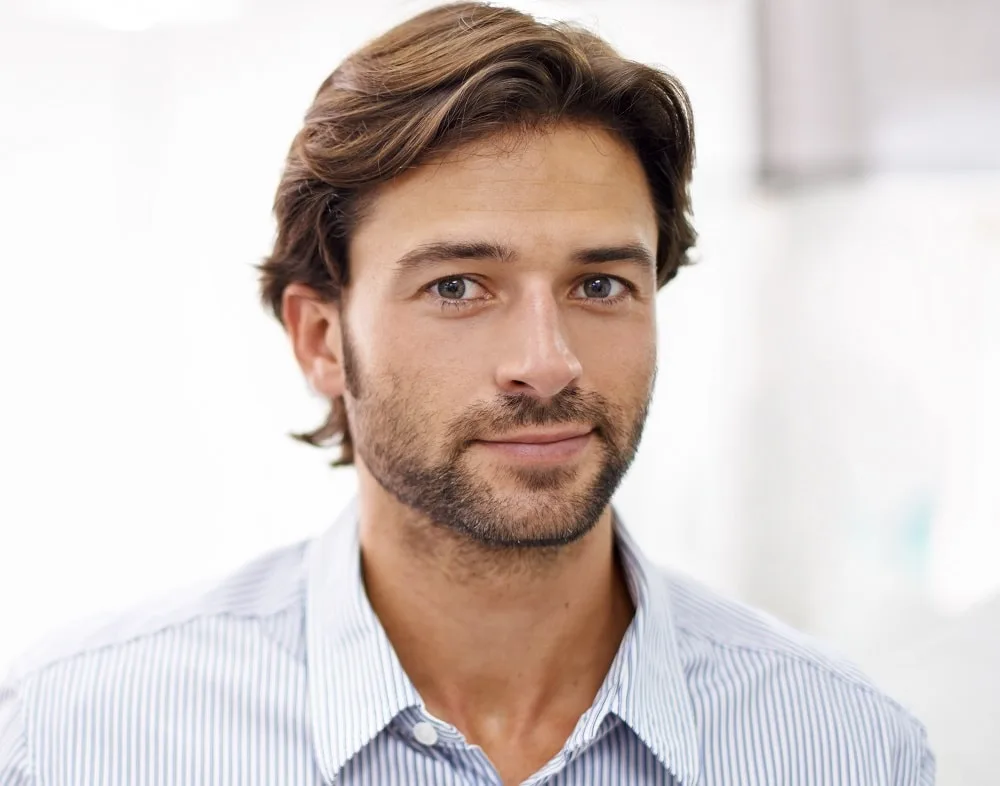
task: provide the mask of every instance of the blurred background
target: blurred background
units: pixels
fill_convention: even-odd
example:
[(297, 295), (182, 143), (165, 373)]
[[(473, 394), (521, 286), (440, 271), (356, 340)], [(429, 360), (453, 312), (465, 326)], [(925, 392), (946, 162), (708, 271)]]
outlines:
[[(660, 294), (661, 359), (658, 389), (639, 458), (616, 499), (619, 510), (653, 558), (818, 636), (863, 667), (926, 721), (939, 758), (940, 783), (986, 783), (985, 754), (1000, 737), (992, 709), (1000, 695), (1000, 206), (1000, 4), (993, 0), (625, 0), (519, 1), (510, 4), (542, 16), (578, 21), (602, 34), (627, 55), (673, 71), (692, 93), (698, 149), (694, 196), (701, 259)], [(286, 150), (319, 83), (351, 49), (432, 2), (314, 0), (0, 0), (0, 263), (5, 294), (0, 320), (4, 385), (0, 414), (0, 669), (44, 634), (222, 574), (263, 551), (310, 536), (330, 524), (355, 487), (351, 470), (329, 470), (326, 456), (285, 436), (317, 424), (326, 406), (309, 394), (279, 326), (258, 306), (254, 265), (268, 252), (274, 229), (270, 206)]]

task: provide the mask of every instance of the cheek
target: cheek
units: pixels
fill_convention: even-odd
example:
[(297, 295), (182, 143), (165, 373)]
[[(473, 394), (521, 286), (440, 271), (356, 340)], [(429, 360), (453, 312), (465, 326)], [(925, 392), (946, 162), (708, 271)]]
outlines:
[(653, 374), (657, 358), (657, 351), (655, 327), (644, 321), (637, 320), (633, 323), (623, 323), (613, 324), (610, 320), (603, 324), (599, 323), (586, 324), (574, 337), (574, 350), (584, 370), (586, 376), (620, 386), (633, 385)]
[(484, 353), (472, 350), (467, 342), (454, 335), (435, 336), (415, 330), (385, 331), (373, 347), (372, 366), (380, 391), (380, 396), (407, 418), (419, 418), (426, 423), (425, 428), (434, 428), (433, 423), (446, 422), (449, 416), (467, 406), (475, 399), (476, 382), (481, 372), (474, 364), (476, 360), (482, 362)]
[(439, 384), (449, 378), (457, 382), (461, 374), (470, 372), (470, 361), (477, 353), (470, 351), (468, 343), (455, 334), (438, 336), (415, 330), (400, 330), (383, 334), (376, 345), (375, 356), (378, 365), (396, 377), (406, 380), (408, 386), (422, 388), (432, 383)]

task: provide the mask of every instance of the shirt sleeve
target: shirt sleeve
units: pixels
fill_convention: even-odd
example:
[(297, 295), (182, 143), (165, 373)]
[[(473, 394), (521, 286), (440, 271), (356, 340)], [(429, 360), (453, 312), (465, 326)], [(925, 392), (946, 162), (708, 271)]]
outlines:
[(18, 684), (11, 680), (5, 683), (0, 683), (0, 786), (32, 786), (34, 779), (30, 773), (28, 754), (23, 718), (23, 701)]
[(914, 721), (911, 732), (907, 734), (899, 750), (894, 786), (934, 786), (936, 779), (936, 760), (928, 742), (926, 729), (918, 722)]
[(923, 748), (918, 781), (919, 786), (934, 786), (936, 779), (936, 761), (934, 755), (925, 742)]

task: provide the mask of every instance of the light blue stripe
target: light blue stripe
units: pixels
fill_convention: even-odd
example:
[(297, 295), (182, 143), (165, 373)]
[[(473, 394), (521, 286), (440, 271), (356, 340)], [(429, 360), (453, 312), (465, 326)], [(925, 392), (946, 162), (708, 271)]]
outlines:
[[(355, 504), (319, 539), (266, 555), (203, 594), (168, 608), (140, 608), (86, 637), (25, 659), (0, 689), (0, 786), (117, 786), (321, 784), (344, 786), (453, 786), (499, 783), (497, 773), (478, 747), (468, 745), (459, 730), (428, 715), (368, 603), (360, 579), (356, 524)], [(934, 763), (921, 725), (850, 666), (821, 651), (813, 642), (759, 613), (716, 596), (686, 578), (664, 573), (650, 566), (617, 520), (618, 548), (638, 611), (602, 687), (560, 753), (526, 782), (532, 786), (717, 785), (928, 786), (934, 782)], [(429, 748), (414, 740), (411, 729), (422, 720), (437, 727), (439, 741)]]

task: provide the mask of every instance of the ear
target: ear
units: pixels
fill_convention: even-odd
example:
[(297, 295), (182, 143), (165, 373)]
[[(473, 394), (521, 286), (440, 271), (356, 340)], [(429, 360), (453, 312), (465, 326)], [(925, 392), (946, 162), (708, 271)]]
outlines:
[(290, 339), (295, 356), (310, 387), (317, 393), (331, 400), (341, 396), (345, 391), (345, 378), (343, 364), (343, 347), (339, 304), (324, 301), (313, 289), (301, 284), (292, 284), (285, 289), (282, 299), (282, 310), (283, 322)]

